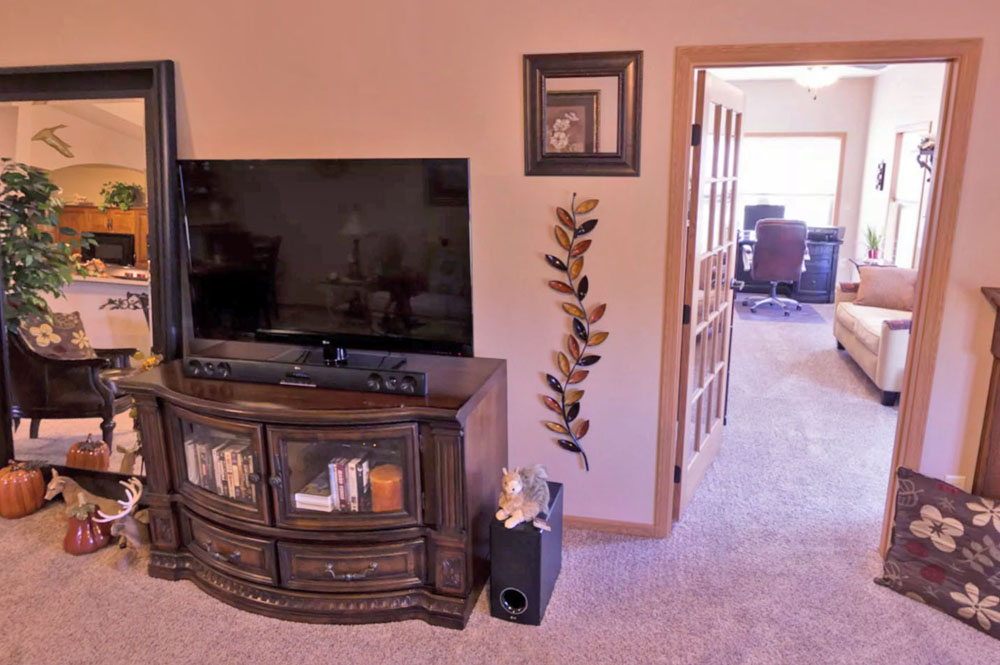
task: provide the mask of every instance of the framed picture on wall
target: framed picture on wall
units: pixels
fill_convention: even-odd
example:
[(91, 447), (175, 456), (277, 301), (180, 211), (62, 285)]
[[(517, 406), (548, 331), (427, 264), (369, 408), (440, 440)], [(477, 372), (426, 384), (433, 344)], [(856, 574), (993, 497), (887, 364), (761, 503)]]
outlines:
[(602, 52), (524, 55), (524, 136), (525, 176), (639, 176), (642, 51), (614, 51)]
[(598, 90), (580, 90), (578, 91), (546, 91), (546, 118), (545, 122), (546, 134), (545, 153), (599, 153), (599, 100), (600, 94)]

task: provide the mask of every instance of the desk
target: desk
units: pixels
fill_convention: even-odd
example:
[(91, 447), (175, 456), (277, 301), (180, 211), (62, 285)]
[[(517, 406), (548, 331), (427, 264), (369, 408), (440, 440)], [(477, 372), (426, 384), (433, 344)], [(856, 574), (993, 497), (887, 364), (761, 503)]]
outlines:
[[(806, 303), (831, 303), (834, 299), (837, 269), (839, 258), (839, 248), (843, 243), (843, 239), (830, 239), (827, 233), (818, 233), (810, 229), (807, 244), (808, 255), (805, 261), (805, 268), (799, 280), (791, 284), (778, 283), (778, 293)], [(737, 244), (736, 279), (745, 282), (743, 293), (770, 293), (770, 283), (765, 281), (755, 281), (750, 278), (750, 271), (745, 269), (741, 258), (744, 247), (754, 248), (756, 241), (752, 232), (746, 232)]]

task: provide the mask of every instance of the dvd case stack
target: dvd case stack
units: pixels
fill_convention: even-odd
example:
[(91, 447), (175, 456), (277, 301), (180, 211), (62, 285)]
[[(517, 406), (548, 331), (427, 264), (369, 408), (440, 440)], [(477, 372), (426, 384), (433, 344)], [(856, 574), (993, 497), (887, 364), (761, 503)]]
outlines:
[(366, 512), (371, 510), (370, 464), (368, 453), (353, 457), (338, 457), (330, 460), (326, 469), (320, 472), (293, 496), (297, 509), (330, 512)]

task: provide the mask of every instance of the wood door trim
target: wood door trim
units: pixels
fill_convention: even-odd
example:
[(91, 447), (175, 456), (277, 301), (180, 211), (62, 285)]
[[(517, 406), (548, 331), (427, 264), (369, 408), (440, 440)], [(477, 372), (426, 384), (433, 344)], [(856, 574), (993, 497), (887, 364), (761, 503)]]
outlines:
[(887, 549), (895, 489), (895, 468), (900, 464), (919, 467), (941, 324), (941, 317), (964, 171), (982, 43), (981, 39), (918, 40), (695, 46), (680, 46), (675, 50), (670, 159), (663, 336), (661, 363), (661, 386), (653, 529), (658, 537), (668, 537), (672, 524), (678, 400), (685, 240), (684, 228), (695, 69), (711, 67), (798, 64), (944, 62), (948, 65), (940, 127), (939, 154), (922, 258), (905, 379), (880, 545), (883, 552)]
[(840, 143), (838, 177), (835, 195), (832, 224), (835, 227), (839, 226), (840, 210), (842, 195), (846, 154), (847, 137), (848, 133), (844, 131), (816, 132), (744, 132), (744, 138), (783, 138), (807, 138), (811, 137), (822, 138), (838, 138)]
[(628, 535), (649, 538), (658, 537), (655, 524), (640, 523), (596, 518), (572, 516), (567, 515), (563, 518), (564, 526), (570, 529), (579, 529)]

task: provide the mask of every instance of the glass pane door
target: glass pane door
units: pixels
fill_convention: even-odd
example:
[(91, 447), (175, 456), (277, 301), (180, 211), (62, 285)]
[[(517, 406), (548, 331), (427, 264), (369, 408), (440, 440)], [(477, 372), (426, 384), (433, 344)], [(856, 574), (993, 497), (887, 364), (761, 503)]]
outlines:
[(312, 429), (308, 428), (268, 428), (268, 438), (274, 472), (270, 481), (277, 507), (278, 525), (308, 528), (341, 527), (365, 528), (417, 524), (419, 520), (417, 475), (415, 466), (417, 434), (415, 424), (385, 426)]
[(262, 491), (263, 465), (261, 426), (217, 419), (171, 407), (169, 419), (175, 460), (176, 481), (180, 491), (207, 507), (228, 514), (267, 524), (266, 493)]

